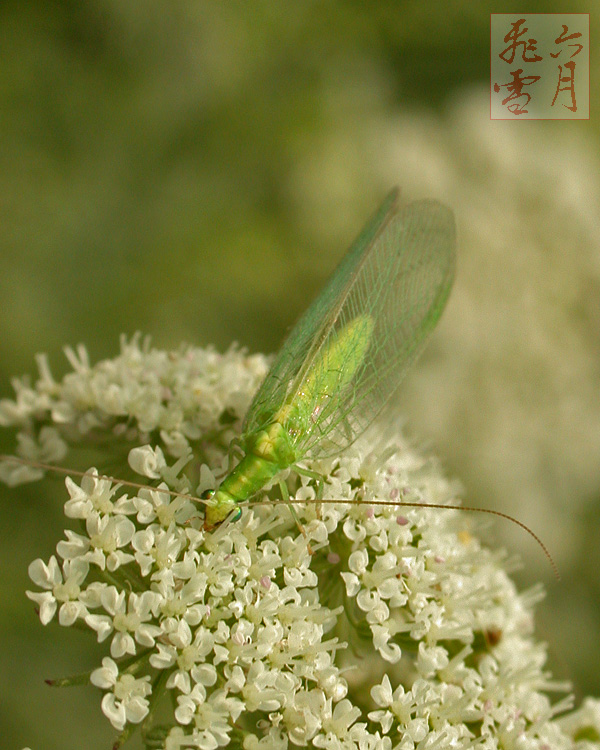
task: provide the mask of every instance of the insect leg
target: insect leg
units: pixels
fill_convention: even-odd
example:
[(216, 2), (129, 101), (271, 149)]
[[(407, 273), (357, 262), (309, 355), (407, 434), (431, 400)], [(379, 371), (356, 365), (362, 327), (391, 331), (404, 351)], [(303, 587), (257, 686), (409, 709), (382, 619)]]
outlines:
[(234, 463), (235, 456), (237, 453), (238, 458), (243, 458), (244, 454), (245, 455), (240, 438), (235, 437), (231, 440), (228, 451), (228, 471), (232, 470)]
[(294, 471), (298, 474), (315, 480), (316, 484), (317, 517), (320, 518), (321, 514), (320, 502), (323, 498), (325, 482), (323, 475), (313, 471), (294, 465), (293, 467)]

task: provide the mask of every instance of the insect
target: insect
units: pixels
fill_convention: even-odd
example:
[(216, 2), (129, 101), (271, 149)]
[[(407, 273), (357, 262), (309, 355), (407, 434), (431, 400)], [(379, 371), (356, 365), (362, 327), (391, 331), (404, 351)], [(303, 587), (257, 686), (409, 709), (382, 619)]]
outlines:
[[(213, 529), (230, 516), (233, 521), (241, 515), (240, 503), (252, 498), (280, 472), (288, 467), (322, 481), (321, 477), (297, 465), (305, 457), (322, 458), (341, 453), (363, 433), (390, 400), (443, 312), (454, 277), (456, 233), (453, 212), (434, 200), (421, 200), (401, 208), (398, 189), (394, 189), (369, 221), (322, 290), (288, 336), (252, 402), (243, 423), (241, 435), (235, 442), (244, 456), (216, 489), (203, 494), (205, 530)], [(482, 512), (507, 519), (524, 529), (540, 546), (559, 579), (557, 568), (543, 541), (521, 521), (499, 510), (443, 504), (381, 501), (375, 500), (372, 505), (400, 505)], [(31, 465), (46, 470), (83, 476), (88, 474), (12, 456), (0, 455), (0, 459)], [(118, 479), (123, 484), (144, 489), (148, 486)], [(286, 499), (286, 486), (281, 482), (282, 492)], [(172, 496), (183, 493), (167, 490)]]
[(253, 496), (281, 471), (291, 466), (301, 474), (304, 470), (296, 465), (304, 457), (322, 458), (342, 452), (370, 425), (393, 395), (441, 315), (450, 292), (454, 274), (456, 234), (454, 216), (450, 210), (434, 200), (424, 200), (400, 207), (398, 189), (394, 189), (369, 221), (322, 290), (290, 332), (248, 410), (238, 442), (244, 456), (216, 489), (206, 494), (205, 528), (212, 529), (234, 513), (237, 518), (241, 512), (239, 504)]

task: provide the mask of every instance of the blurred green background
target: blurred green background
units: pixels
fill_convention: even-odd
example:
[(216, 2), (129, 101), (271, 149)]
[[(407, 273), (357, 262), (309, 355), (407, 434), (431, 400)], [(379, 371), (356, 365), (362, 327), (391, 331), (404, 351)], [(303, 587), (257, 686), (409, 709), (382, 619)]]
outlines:
[[(600, 190), (596, 80), (599, 14), (591, 15), (591, 119), (587, 122), (491, 122), (489, 118), (489, 13), (520, 11), (519, 4), (448, 2), (175, 2), (171, 0), (5, 1), (0, 7), (0, 396), (11, 396), (10, 377), (34, 371), (34, 353), (47, 351), (56, 376), (65, 372), (62, 345), (85, 342), (94, 361), (117, 353), (119, 333), (148, 332), (157, 346), (175, 349), (182, 340), (225, 349), (235, 340), (252, 350), (275, 352), (287, 329), (307, 305), (385, 193), (398, 182), (407, 198), (436, 197), (454, 208), (459, 226), (459, 272), (447, 313), (402, 392), (409, 433), (465, 484), (465, 502), (513, 513), (539, 533), (555, 555), (564, 579), (558, 585), (538, 548), (511, 524), (494, 523), (487, 532), (491, 544), (502, 543), (525, 561), (518, 580), (526, 587), (544, 579), (550, 593), (537, 612), (540, 637), (548, 642), (554, 674), (573, 680), (577, 696), (598, 694), (600, 607), (600, 460)], [(100, 649), (81, 633), (40, 626), (26, 597), (27, 565), (35, 557), (49, 558), (64, 528), (58, 483), (0, 491), (3, 583), (0, 595), (0, 718), (4, 747), (60, 748), (109, 747), (114, 733), (101, 714), (95, 690), (51, 691), (41, 680), (95, 667)], [(527, 12), (565, 12), (560, 2), (529, 2)], [(590, 6), (571, 1), (568, 12), (588, 12)]]

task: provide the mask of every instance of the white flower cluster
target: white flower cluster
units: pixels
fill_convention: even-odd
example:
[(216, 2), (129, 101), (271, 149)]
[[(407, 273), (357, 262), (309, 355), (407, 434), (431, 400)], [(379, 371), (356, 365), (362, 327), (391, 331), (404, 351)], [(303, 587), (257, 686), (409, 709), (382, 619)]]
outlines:
[[(309, 464), (325, 478), (324, 503), (315, 505), (315, 480), (291, 472), (287, 479), (291, 496), (307, 504), (294, 506), (305, 531), (300, 533), (286, 503), (265, 503), (245, 508), (240, 519), (208, 532), (203, 529), (201, 503), (171, 490), (199, 495), (226, 471), (228, 445), (266, 367), (266, 360), (233, 349), (224, 355), (194, 348), (166, 354), (134, 341), (123, 342), (121, 356), (91, 368), (84, 351), (69, 355), (75, 370), (57, 384), (41, 359), (41, 379), (33, 386), (17, 382), (17, 401), (0, 403), (0, 421), (18, 426), (21, 455), (41, 461), (65, 455), (67, 447), (104, 434), (117, 459), (126, 447), (132, 469), (158, 486), (134, 491), (90, 471), (78, 485), (68, 478), (65, 513), (74, 523), (48, 563), (36, 559), (29, 574), (40, 590), (27, 595), (38, 604), (41, 621), (89, 627), (110, 652), (89, 678), (103, 692), (102, 709), (124, 741), (140, 722), (147, 747), (264, 750), (306, 746), (334, 750), (441, 750), (445, 748), (560, 750), (600, 748), (600, 702), (590, 700), (574, 713), (568, 698), (553, 704), (546, 693), (564, 689), (544, 672), (545, 648), (533, 638), (532, 608), (541, 591), (518, 594), (502, 566), (503, 555), (484, 549), (467, 529), (470, 518), (459, 511), (401, 508), (402, 502), (452, 503), (455, 491), (432, 462), (415, 454), (399, 441), (380, 467), (364, 440), (342, 457)], [(32, 473), (7, 462), (1, 466), (4, 479), (16, 484)], [(171, 701), (172, 723), (152, 726), (158, 707)]]

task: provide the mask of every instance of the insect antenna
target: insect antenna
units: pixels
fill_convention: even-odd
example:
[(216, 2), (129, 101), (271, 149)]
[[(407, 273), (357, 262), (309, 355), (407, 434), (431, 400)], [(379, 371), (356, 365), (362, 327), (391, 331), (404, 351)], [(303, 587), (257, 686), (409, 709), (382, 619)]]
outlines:
[[(557, 565), (547, 547), (537, 534), (525, 524), (514, 517), (504, 512), (491, 509), (450, 504), (442, 504), (418, 502), (363, 500), (337, 500), (333, 499), (307, 500), (297, 500), (290, 497), (289, 502), (293, 504), (301, 504), (305, 503), (324, 504), (370, 505), (383, 506), (426, 508), (484, 513), (496, 516), (512, 522), (528, 533), (540, 547), (550, 564), (556, 579), (561, 580)], [(267, 501), (256, 500), (258, 501), (250, 501), (250, 505), (268, 504)]]
[(106, 479), (116, 484), (131, 487), (137, 489), (144, 489), (152, 491), (158, 491), (174, 497), (183, 497), (202, 504), (207, 504), (206, 500), (193, 495), (163, 488), (159, 488), (155, 486), (121, 479), (96, 471), (79, 471), (68, 468), (45, 463), (4, 454), (0, 454), (0, 461), (10, 461), (31, 467), (63, 474), (76, 476), (81, 478), (88, 477), (96, 479)]
[[(369, 501), (343, 499), (297, 500), (293, 498), (289, 498), (288, 502), (292, 504), (302, 504), (306, 503), (325, 504), (369, 505), (384, 506), (426, 508), (484, 513), (505, 519), (515, 524), (529, 534), (540, 547), (550, 564), (556, 579), (561, 580), (557, 565), (547, 547), (537, 534), (525, 524), (509, 514), (497, 510), (477, 507), (417, 502), (369, 500)], [(10, 461), (31, 467), (63, 474), (100, 479), (106, 479), (112, 482), (137, 489), (144, 489), (152, 491), (159, 491), (174, 497), (182, 497), (206, 505), (207, 501), (190, 494), (161, 488), (154, 486), (120, 479), (94, 471), (83, 472), (32, 460), (5, 454), (0, 454), (0, 461)], [(273, 504), (264, 500), (250, 500), (248, 505), (255, 506)]]

